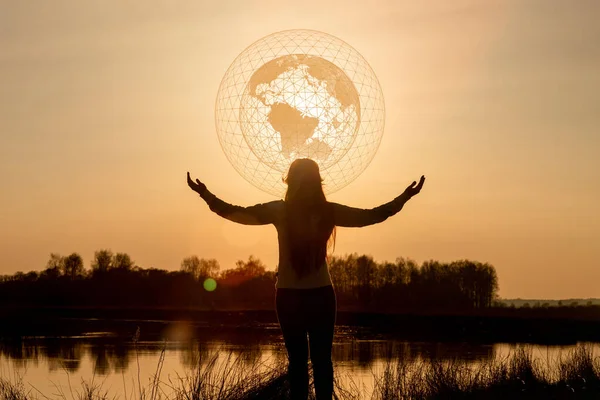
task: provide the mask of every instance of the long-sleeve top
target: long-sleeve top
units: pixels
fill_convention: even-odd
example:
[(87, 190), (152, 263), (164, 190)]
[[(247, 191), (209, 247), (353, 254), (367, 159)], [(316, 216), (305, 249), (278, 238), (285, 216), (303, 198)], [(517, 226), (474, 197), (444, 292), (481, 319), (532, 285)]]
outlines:
[[(294, 270), (290, 261), (289, 241), (287, 235), (285, 211), (285, 202), (280, 200), (244, 207), (230, 204), (220, 199), (206, 189), (201, 195), (211, 210), (222, 217), (234, 222), (247, 225), (262, 225), (273, 224), (277, 230), (279, 247), (279, 261), (276, 288), (287, 288), (306, 289), (327, 286), (333, 284), (326, 264), (310, 269), (310, 273), (300, 278)], [(333, 212), (334, 225), (341, 227), (361, 227), (379, 223), (399, 212), (408, 199), (401, 195), (389, 202), (371, 209), (356, 208), (330, 202)]]

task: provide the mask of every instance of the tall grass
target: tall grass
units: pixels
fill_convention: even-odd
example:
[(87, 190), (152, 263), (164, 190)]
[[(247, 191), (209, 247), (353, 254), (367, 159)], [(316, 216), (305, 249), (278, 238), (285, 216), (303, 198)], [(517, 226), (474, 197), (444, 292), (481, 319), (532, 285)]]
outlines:
[(170, 387), (175, 391), (174, 399), (180, 400), (241, 399), (283, 398), (286, 394), (284, 366), (280, 364), (271, 365), (255, 362), (249, 365), (243, 361), (243, 354), (235, 355), (231, 352), (226, 355), (224, 360), (219, 361), (219, 352), (212, 354), (207, 361), (191, 371), (187, 376), (178, 378), (178, 382)]
[(31, 398), (29, 393), (26, 389), (23, 380), (19, 377), (13, 380), (9, 380), (2, 377), (0, 377), (0, 399), (15, 400), (26, 400)]
[(496, 359), (474, 366), (462, 361), (440, 362), (436, 361), (408, 364), (401, 360), (388, 363), (381, 374), (375, 377), (375, 389), (372, 398), (384, 400), (435, 399), (592, 399), (600, 399), (600, 358), (593, 358), (591, 348), (581, 345), (559, 360), (547, 360), (533, 359), (531, 349), (521, 348), (505, 359)]
[[(409, 363), (402, 359), (388, 362), (380, 373), (374, 373), (375, 384), (373, 393), (368, 395), (349, 376), (343, 377), (336, 375), (336, 399), (347, 400), (369, 399), (374, 400), (459, 399), (600, 399), (600, 359), (594, 357), (590, 348), (582, 345), (557, 360), (542, 360), (533, 358), (531, 349), (524, 348), (503, 359), (496, 359), (476, 365), (463, 361), (425, 361)], [(215, 352), (184, 376), (178, 376), (174, 379), (161, 379), (163, 357), (161, 357), (154, 376), (146, 387), (137, 382), (138, 392), (133, 391), (128, 397), (126, 390), (118, 396), (110, 396), (98, 383), (82, 381), (80, 388), (70, 390), (68, 395), (62, 393), (54, 397), (38, 392), (18, 378), (10, 379), (0, 378), (0, 399), (13, 400), (51, 399), (76, 400), (107, 400), (111, 399), (140, 400), (229, 400), (255, 399), (268, 400), (289, 398), (289, 388), (285, 373), (286, 365), (282, 361), (267, 364), (259, 362), (248, 363), (243, 354)]]

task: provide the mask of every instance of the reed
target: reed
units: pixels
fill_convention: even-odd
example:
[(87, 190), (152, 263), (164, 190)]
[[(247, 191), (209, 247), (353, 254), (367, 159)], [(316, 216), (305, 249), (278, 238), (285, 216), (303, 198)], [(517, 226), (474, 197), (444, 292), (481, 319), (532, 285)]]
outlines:
[(497, 359), (475, 366), (463, 361), (440, 362), (436, 361), (408, 364), (401, 360), (388, 363), (381, 374), (375, 377), (376, 384), (372, 399), (382, 400), (447, 399), (549, 399), (557, 398), (578, 399), (597, 399), (600, 395), (600, 359), (594, 358), (590, 347), (581, 345), (559, 360), (548, 360), (534, 359), (531, 350), (526, 348), (520, 349), (505, 359)]

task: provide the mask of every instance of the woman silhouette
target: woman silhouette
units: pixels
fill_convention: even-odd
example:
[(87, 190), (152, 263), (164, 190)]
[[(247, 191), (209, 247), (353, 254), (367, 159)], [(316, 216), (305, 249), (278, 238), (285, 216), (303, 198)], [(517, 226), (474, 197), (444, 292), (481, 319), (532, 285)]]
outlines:
[(309, 350), (314, 373), (314, 385), (317, 399), (331, 399), (333, 392), (333, 367), (331, 355), (336, 315), (336, 299), (327, 265), (327, 249), (335, 240), (335, 227), (361, 227), (378, 223), (399, 212), (408, 200), (419, 193), (426, 177), (421, 177), (419, 183), (414, 182), (399, 196), (390, 202), (372, 209), (358, 209), (327, 201), (322, 188), (322, 181), (317, 163), (309, 159), (298, 159), (291, 163), (285, 182), (288, 186), (285, 199), (246, 207), (237, 206), (226, 203), (207, 190), (206, 186), (197, 179), (193, 181), (187, 172), (187, 184), (203, 198), (211, 210), (224, 218), (241, 224), (252, 225), (273, 224), (277, 230), (279, 246), (279, 259), (276, 289), (276, 310), (289, 358), (288, 371), (292, 399), (308, 399), (308, 360)]

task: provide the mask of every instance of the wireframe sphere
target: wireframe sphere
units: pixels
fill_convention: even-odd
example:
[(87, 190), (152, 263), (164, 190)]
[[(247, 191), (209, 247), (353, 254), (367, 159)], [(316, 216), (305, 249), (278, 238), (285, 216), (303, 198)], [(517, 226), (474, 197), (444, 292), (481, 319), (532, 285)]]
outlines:
[(336, 37), (314, 30), (289, 30), (271, 34), (250, 45), (231, 64), (221, 82), (217, 96), (215, 117), (217, 134), (225, 155), (241, 176), (258, 188), (276, 196), (283, 196), (286, 189), (283, 179), (291, 163), (298, 158), (311, 158), (319, 164), (325, 192), (332, 193), (344, 187), (361, 174), (372, 160), (380, 144), (384, 129), (385, 109), (382, 91), (374, 72), (364, 58), (352, 47)]

